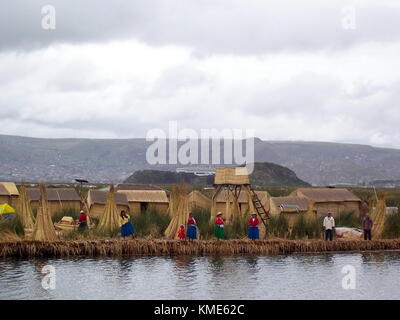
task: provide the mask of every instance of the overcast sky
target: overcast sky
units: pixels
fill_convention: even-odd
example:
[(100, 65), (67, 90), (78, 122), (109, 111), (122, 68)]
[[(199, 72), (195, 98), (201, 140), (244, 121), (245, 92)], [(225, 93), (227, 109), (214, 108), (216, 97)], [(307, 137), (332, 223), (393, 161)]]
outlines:
[[(207, 129), (254, 129), (257, 136), (265, 140), (302, 140), (358, 143), (400, 148), (400, 0), (345, 0), (270, 1), (264, 0), (153, 0), (140, 1), (124, 0), (2, 0), (0, 14), (0, 100), (1, 134), (41, 137), (133, 138), (144, 137), (151, 128), (167, 128), (169, 120), (177, 120), (180, 128)], [(51, 4), (56, 9), (56, 30), (42, 29), (42, 6)], [(355, 24), (344, 24), (352, 14), (345, 7), (351, 5), (355, 10)]]

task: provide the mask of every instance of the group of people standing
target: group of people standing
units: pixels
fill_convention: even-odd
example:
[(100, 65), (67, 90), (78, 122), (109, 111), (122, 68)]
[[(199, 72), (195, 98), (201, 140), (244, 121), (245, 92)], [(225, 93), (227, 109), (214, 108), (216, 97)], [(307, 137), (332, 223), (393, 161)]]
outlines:
[[(197, 238), (197, 223), (190, 211), (189, 216), (187, 223), (187, 231), (182, 223), (178, 231), (178, 239), (186, 239), (193, 240)], [(259, 239), (259, 230), (258, 226), (260, 221), (257, 217), (257, 213), (252, 213), (250, 218), (248, 222), (248, 238), (254, 240)], [(218, 212), (215, 219), (214, 236), (218, 239), (225, 239), (225, 231), (224, 227), (225, 225), (225, 221), (221, 212)]]
[[(179, 239), (186, 239), (193, 240), (197, 238), (197, 223), (191, 211), (187, 221), (187, 230), (183, 224), (179, 227), (177, 235)], [(130, 216), (125, 211), (121, 211), (120, 215), (121, 235), (124, 238), (131, 236), (133, 239), (135, 235), (135, 228), (130, 220)], [(248, 221), (248, 239), (255, 240), (259, 239), (259, 227), (260, 221), (256, 213), (252, 213)], [(325, 232), (325, 240), (332, 241), (335, 228), (335, 220), (330, 212), (329, 212), (323, 221), (323, 225)], [(215, 219), (214, 236), (218, 239), (225, 239), (225, 220), (222, 213), (218, 212)], [(362, 226), (363, 228), (364, 240), (371, 240), (372, 235), (371, 232), (373, 225), (373, 221), (368, 213), (363, 220)], [(84, 211), (80, 211), (79, 217), (76, 222), (79, 224), (78, 231), (82, 231), (86, 230), (88, 223), (88, 216)]]
[[(330, 212), (329, 211), (326, 217), (325, 217), (323, 221), (323, 225), (325, 232), (325, 240), (333, 241), (333, 232), (335, 229), (335, 221)], [(371, 231), (372, 233), (373, 222), (369, 214), (368, 214), (363, 218), (362, 225), (363, 232), (364, 238), (364, 240), (371, 240), (372, 236)]]
[[(259, 230), (258, 226), (260, 222), (259, 218), (257, 217), (257, 213), (252, 213), (248, 221), (248, 238), (252, 240), (256, 240), (259, 239)], [(218, 212), (215, 221), (214, 234), (217, 239), (225, 239), (224, 224), (223, 214), (220, 212)]]

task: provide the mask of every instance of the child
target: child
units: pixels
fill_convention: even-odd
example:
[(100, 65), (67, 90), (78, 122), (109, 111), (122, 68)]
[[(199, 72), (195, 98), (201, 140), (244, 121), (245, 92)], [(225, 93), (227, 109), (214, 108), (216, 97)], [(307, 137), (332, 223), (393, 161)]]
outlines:
[(182, 240), (183, 239), (185, 239), (186, 233), (185, 226), (182, 224), (178, 230), (178, 238)]

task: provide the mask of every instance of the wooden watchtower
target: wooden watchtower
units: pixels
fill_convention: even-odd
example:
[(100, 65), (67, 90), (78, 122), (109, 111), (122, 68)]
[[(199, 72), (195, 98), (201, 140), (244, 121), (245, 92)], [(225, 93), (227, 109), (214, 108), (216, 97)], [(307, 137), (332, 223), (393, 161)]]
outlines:
[[(220, 193), (224, 192), (227, 200), (227, 212), (224, 212), (227, 217), (227, 222), (230, 223), (236, 215), (242, 215), (238, 202), (241, 192), (245, 192), (248, 196), (249, 202), (249, 208), (251, 212), (256, 212), (265, 228), (267, 224), (266, 222), (269, 218), (269, 214), (260, 200), (257, 194), (251, 186), (248, 172), (246, 167), (226, 167), (224, 168), (216, 168), (214, 185), (215, 191), (213, 195), (212, 202), (211, 218), (214, 219), (217, 213), (216, 202), (216, 198)], [(234, 208), (230, 208), (232, 202)]]

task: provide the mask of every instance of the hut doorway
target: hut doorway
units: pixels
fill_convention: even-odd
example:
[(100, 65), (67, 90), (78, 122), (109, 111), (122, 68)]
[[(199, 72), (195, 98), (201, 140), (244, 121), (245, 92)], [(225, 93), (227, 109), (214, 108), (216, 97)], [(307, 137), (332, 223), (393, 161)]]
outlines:
[(146, 202), (141, 202), (140, 205), (140, 211), (141, 213), (145, 213), (147, 211), (148, 207), (148, 203)]

